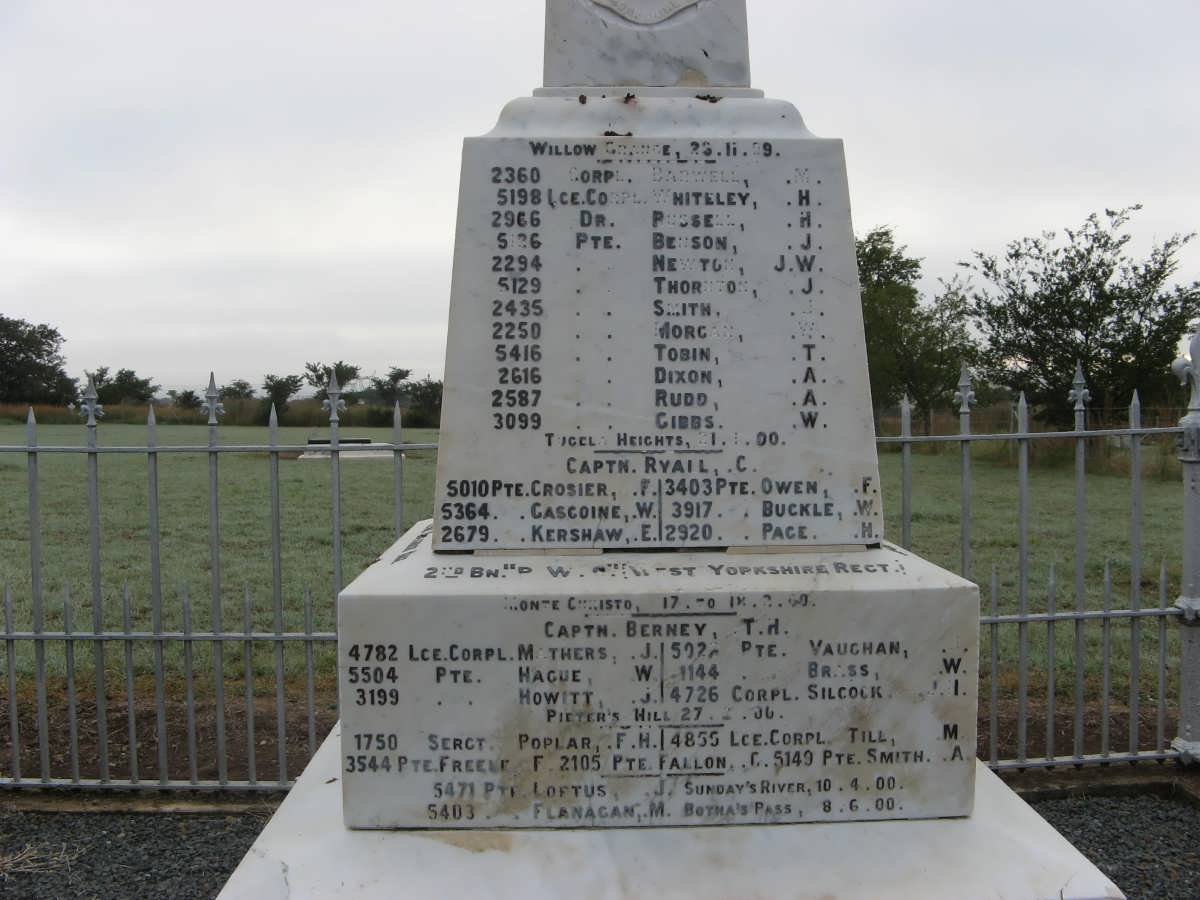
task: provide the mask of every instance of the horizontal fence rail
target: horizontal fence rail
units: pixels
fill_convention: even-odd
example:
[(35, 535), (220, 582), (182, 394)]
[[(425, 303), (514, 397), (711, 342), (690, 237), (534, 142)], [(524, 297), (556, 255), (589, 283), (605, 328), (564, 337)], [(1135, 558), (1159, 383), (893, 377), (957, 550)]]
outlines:
[[(988, 645), (986, 665), (987, 701), (987, 763), (996, 770), (1175, 760), (1180, 754), (1167, 739), (1167, 621), (1179, 621), (1183, 610), (1168, 604), (1168, 581), (1165, 562), (1159, 570), (1157, 606), (1149, 608), (1111, 609), (1111, 567), (1105, 565), (1104, 610), (1059, 611), (1056, 607), (1057, 578), (1052, 567), (1046, 590), (1046, 611), (999, 614), (998, 573), (993, 569), (985, 614), (979, 620)], [(1102, 686), (1099, 692), (1099, 733), (1088, 733), (1084, 726), (1085, 706), (1073, 703), (1069, 712), (1072, 737), (1071, 754), (1059, 753), (1058, 731), (1062, 717), (1056, 711), (1055, 654), (1057, 625), (1069, 625), (1077, 629), (1088, 623), (1100, 626), (1102, 637)], [(1018, 688), (1016, 702), (1016, 756), (1000, 758), (1001, 708), (998, 687), (1001, 675), (998, 651), (1002, 627), (1016, 628), (1018, 644)], [(1153, 722), (1145, 729), (1141, 721), (1141, 656), (1143, 651), (1141, 625), (1146, 619), (1156, 628), (1155, 642), (1158, 659)], [(1034, 625), (1043, 630), (1045, 688), (1039, 692), (1043, 733), (1037, 736), (1040, 753), (1031, 753), (1030, 706), (1034, 699), (1029, 683), (1031, 669), (1030, 636)], [(1113, 625), (1128, 625), (1128, 674), (1124, 687), (1112, 683)], [(1112, 740), (1111, 725), (1114, 720), (1113, 698), (1123, 695), (1127, 741), (1119, 747)]]
[[(313, 626), (317, 612), (327, 622), (343, 582), (343, 460), (365, 453), (390, 461), (390, 524), (395, 538), (403, 534), (406, 454), (437, 449), (437, 442), (405, 442), (399, 406), (394, 407), (391, 441), (364, 445), (340, 439), (341, 389), (333, 379), (327, 388), (328, 444), (281, 443), (275, 409), (271, 408), (266, 443), (220, 444), (221, 403), (212, 377), (202, 405), (207, 415), (207, 442), (160, 445), (153, 406), (149, 412), (144, 445), (101, 446), (97, 438), (102, 409), (90, 383), (78, 410), (85, 418), (85, 439), (80, 445), (41, 445), (31, 409), (22, 444), (0, 445), (0, 455), (24, 455), (28, 506), (29, 595), (18, 610), (11, 586), (4, 586), (3, 649), (8, 753), (0, 752), (0, 787), (274, 791), (287, 789), (336, 717), (335, 631)], [(881, 449), (899, 448), (900, 544), (911, 550), (918, 505), (930, 490), (914, 488), (914, 450), (959, 444), (959, 572), (982, 586), (979, 755), (995, 770), (1153, 762), (1200, 757), (1200, 627), (1199, 550), (1188, 550), (1200, 537), (1200, 403), (1192, 373), (1192, 410), (1178, 427), (1143, 427), (1136, 393), (1128, 410), (1128, 427), (1088, 429), (1088, 390), (1078, 369), (1070, 394), (1076, 416), (1072, 431), (1031, 431), (1024, 397), (1015, 405), (1010, 433), (972, 433), (972, 377), (964, 367), (955, 395), (958, 434), (912, 435), (912, 409), (906, 398), (900, 406), (900, 435), (877, 437)], [(285, 511), (280, 460), (314, 452), (329, 460), (329, 589), (304, 587), (302, 600), (284, 582)], [(101, 579), (102, 458), (144, 456), (148, 584), (119, 592), (120, 627), (113, 628), (113, 590)], [(240, 616), (230, 611), (228, 573), (222, 571), (221, 461), (239, 457), (262, 457), (267, 476), (262, 553), (270, 562), (269, 589), (243, 590)], [(1143, 443), (1148, 439), (1180, 440), (1185, 492), (1181, 598), (1173, 600), (1167, 560), (1158, 560), (1153, 603), (1143, 604)], [(68, 585), (52, 604), (47, 599), (40, 461), (66, 453), (86, 460), (86, 527), (80, 530), (77, 552), (88, 557), (87, 591), (75, 600)], [(196, 455), (206, 460), (207, 550), (196, 584), (164, 592), (160, 458)], [(1052, 563), (1046, 583), (1033, 584), (1030, 449), (1051, 439), (1074, 450), (1073, 517), (1072, 570), (1061, 577)], [(1011, 572), (975, 573), (973, 446), (1007, 441), (1016, 468), (1015, 557)], [(1088, 570), (1088, 442), (1116, 441), (1129, 459), (1128, 556), (1104, 563), (1103, 585)], [(1116, 570), (1129, 584), (1128, 598), (1114, 603)]]
[[(246, 594), (242, 629), (234, 632), (192, 629), (193, 611), (188, 590), (181, 590), (183, 630), (137, 630), (132, 623), (129, 591), (123, 591), (123, 630), (95, 632), (70, 628), (71, 597), (65, 593), (62, 607), (68, 627), (62, 631), (15, 629), (11, 590), (5, 590), (3, 640), (6, 649), (7, 705), (9, 712), (9, 774), (0, 778), (0, 786), (191, 790), (286, 790), (296, 769), (287, 762), (288, 730), (298, 731), (305, 758), (315, 753), (318, 742), (315, 660), (318, 652), (331, 652), (336, 645), (337, 633), (312, 630), (312, 595), (304, 596), (304, 631), (252, 631), (253, 604)], [(56, 647), (63, 649), (65, 696), (69, 721), (65, 751), (65, 767), (52, 765), (47, 723), (50, 716), (43, 665), (33, 706), (37, 727), (37, 765), (26, 766), (30, 754), (22, 743), (21, 716), (11, 714), (22, 706), (15, 667), (22, 643), (32, 644), (39, 656)], [(96, 717), (125, 716), (125, 736), (109, 735), (104, 755), (88, 755), (81, 750), (76, 651), (80, 644), (118, 643), (123, 680), (120, 692), (106, 690), (96, 695)], [(197, 717), (195, 682), (209, 673), (196, 663), (196, 650), (208, 647), (213, 683), (241, 682), (242, 694), (237, 709), (218, 708), (215, 714), (241, 725), (239, 745), (230, 747), (225, 740), (205, 741)], [(168, 729), (168, 708), (178, 711), (179, 704), (167, 701), (170, 677), (183, 678), (184, 745), (175, 751)], [(138, 686), (139, 670), (134, 661), (135, 648), (153, 650), (152, 687)], [(153, 732), (141, 737), (139, 698), (152, 694)], [(237, 671), (227, 670), (212, 649), (219, 645), (242, 650)], [(303, 675), (291, 680), (285, 674), (284, 655), (294, 649), (302, 655)], [(180, 670), (173, 674), (164, 664), (164, 648), (173, 643), (183, 648)], [(255, 658), (263, 648), (274, 661), (273, 674), (258, 678)], [(290, 681), (302, 681), (303, 693), (299, 701), (285, 697)], [(121, 774), (113, 774), (110, 756), (115, 747), (124, 759)], [(245, 777), (229, 777), (230, 757), (238, 757)], [(205, 756), (215, 763), (216, 778), (200, 776)], [(259, 761), (261, 746), (274, 745), (274, 759)], [(266, 740), (256, 727), (265, 717), (273, 732)], [(155, 622), (161, 621), (163, 610), (156, 605), (151, 611)], [(94, 768), (93, 778), (83, 774)]]

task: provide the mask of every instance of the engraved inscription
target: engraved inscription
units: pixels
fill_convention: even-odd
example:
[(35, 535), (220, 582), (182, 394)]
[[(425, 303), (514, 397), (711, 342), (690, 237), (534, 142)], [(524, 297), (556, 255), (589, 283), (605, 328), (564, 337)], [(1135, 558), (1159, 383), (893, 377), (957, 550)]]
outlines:
[(467, 141), (456, 257), (434, 537), (438, 549), (479, 549), (785, 546), (877, 543), (882, 537), (882, 517), (841, 149), (824, 142), (789, 139), (555, 140), (534, 138)]
[[(343, 772), (349, 789), (384, 811), (385, 823), (413, 827), (509, 827), (763, 823), (958, 815), (969, 808), (978, 658), (974, 602), (926, 593), (897, 604), (879, 589), (907, 576), (900, 556), (850, 555), (801, 561), (696, 564), (698, 557), (596, 566), (564, 560), (514, 563), (420, 564), (430, 591), (469, 582), (493, 594), (489, 602), (440, 595), (437, 617), (409, 618), (429, 600), (402, 600), (344, 629), (339, 646), (343, 724)], [(811, 590), (704, 590), (716, 579), (752, 580), (767, 575), (804, 585), (849, 576), (864, 589), (854, 599)], [(523, 585), (546, 577), (563, 585), (560, 594), (530, 593)], [(670, 593), (655, 593), (653, 585), (669, 583)]]

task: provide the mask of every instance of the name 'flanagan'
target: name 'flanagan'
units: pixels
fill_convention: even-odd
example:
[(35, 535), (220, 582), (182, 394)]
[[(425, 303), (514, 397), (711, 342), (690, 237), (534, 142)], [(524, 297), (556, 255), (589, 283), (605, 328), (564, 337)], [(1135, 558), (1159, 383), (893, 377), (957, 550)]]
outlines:
[(636, 820), (638, 804), (582, 806), (559, 806), (536, 802), (532, 804), (533, 820), (565, 820), (585, 822), (600, 820)]

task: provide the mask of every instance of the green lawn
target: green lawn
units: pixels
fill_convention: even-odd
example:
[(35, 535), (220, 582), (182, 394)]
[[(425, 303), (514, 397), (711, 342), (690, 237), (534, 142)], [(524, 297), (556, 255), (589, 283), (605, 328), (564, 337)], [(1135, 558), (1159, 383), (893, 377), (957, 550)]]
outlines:
[[(990, 611), (993, 570), (1000, 614), (1018, 613), (1018, 478), (1005, 446), (997, 444), (975, 449), (972, 461), (972, 577), (981, 587), (982, 614)], [(1075, 610), (1075, 468), (1060, 457), (1030, 468), (1028, 608), (1033, 613), (1047, 611), (1051, 565), (1056, 571), (1056, 607), (1059, 612)], [(1112, 575), (1111, 608), (1130, 607), (1131, 483), (1128, 474), (1118, 474), (1123, 459), (1107, 459), (1086, 476), (1086, 609), (1104, 609), (1104, 565), (1110, 562)], [(1159, 566), (1165, 562), (1168, 576), (1167, 605), (1173, 604), (1178, 593), (1182, 543), (1182, 487), (1177, 468), (1169, 463), (1170, 446), (1146, 446), (1143, 455), (1141, 538), (1142, 560), (1139, 597), (1141, 607), (1159, 606)], [(960, 570), (960, 452), (957, 445), (946, 445), (940, 454), (913, 453), (913, 551), (955, 572)], [(1114, 698), (1127, 697), (1131, 634), (1130, 620), (1118, 620), (1110, 626), (1110, 676)], [(888, 538), (900, 541), (900, 453), (887, 452), (880, 457)], [(1140, 625), (1141, 658), (1139, 687), (1144, 703), (1157, 702), (1158, 621), (1149, 619)], [(1069, 696), (1074, 687), (1074, 622), (1055, 624), (1055, 662), (1057, 695)], [(1098, 621), (1085, 624), (1085, 674), (1092, 698), (1103, 680), (1104, 627)], [(1031, 694), (1043, 693), (1047, 668), (1047, 625), (1040, 623), (1027, 626)], [(1018, 633), (1015, 625), (1001, 628), (999, 679), (1002, 696), (1012, 696), (1017, 683)], [(1176, 696), (1177, 628), (1172, 621), (1167, 626), (1168, 698)], [(986, 669), (990, 659), (990, 629), (983, 629), (981, 655)]]
[[(268, 459), (266, 454), (226, 454), (219, 459), (222, 601), (225, 628), (241, 628), (244, 589), (254, 600), (254, 628), (272, 628)], [(202, 454), (162, 454), (158, 462), (165, 628), (181, 628), (181, 589), (189, 586), (195, 629), (206, 630), (211, 624), (208, 518), (208, 458)], [(304, 589), (312, 591), (316, 630), (334, 628), (329, 462), (280, 460), (285, 629), (302, 629)], [(142, 453), (100, 456), (102, 594), (106, 627), (121, 627), (121, 589), (127, 585), (133, 598), (134, 629), (148, 629), (150, 598), (146, 459)], [(88, 627), (91, 621), (85, 456), (44, 453), (39, 462), (47, 629), (61, 628), (63, 589), (71, 588), (76, 626)], [(1001, 612), (1017, 611), (1017, 474), (1003, 445), (976, 447), (973, 464), (973, 575), (984, 586), (984, 612), (992, 567), (997, 569)], [(1031, 477), (1030, 607), (1044, 610), (1049, 567), (1058, 566), (1060, 609), (1074, 606), (1074, 475), (1070, 464), (1036, 464)], [(913, 551), (955, 571), (959, 568), (959, 450), (949, 444), (939, 453), (913, 453)], [(343, 573), (348, 582), (394, 540), (390, 460), (346, 461), (342, 463)], [(1129, 603), (1129, 476), (1095, 473), (1087, 476), (1088, 607), (1101, 608), (1104, 560), (1113, 561), (1115, 607)], [(17, 629), (30, 627), (27, 474), (24, 454), (0, 453), (0, 581), (12, 588)], [(1170, 601), (1177, 592), (1180, 554), (1181, 488), (1178, 475), (1147, 475), (1144, 484), (1142, 604), (1157, 605), (1158, 562), (1165, 559), (1170, 575)], [(413, 451), (405, 466), (405, 525), (430, 515), (436, 452)], [(900, 541), (900, 454), (880, 454), (888, 538)], [(135, 446), (144, 443), (145, 430), (135, 425), (100, 425), (102, 446)], [(158, 429), (160, 445), (204, 444), (208, 430), (197, 426), (165, 426)], [(49, 426), (38, 429), (41, 446), (78, 444), (85, 434), (81, 426)], [(1129, 629), (1124, 623), (1113, 626), (1114, 685), (1127, 667)], [(223, 444), (265, 444), (265, 428), (221, 427)], [(1088, 625), (1088, 677), (1100, 675), (1101, 625)], [(1073, 625), (1057, 625), (1058, 663), (1071, 664)], [(1031, 658), (1044, 670), (1045, 625), (1029, 628)], [(1157, 653), (1155, 626), (1143, 626), (1144, 673)], [(0, 444), (23, 444), (24, 427), (0, 424)], [(280, 442), (300, 444), (314, 433), (311, 429), (283, 428)], [(1003, 658), (1010, 663), (1016, 655), (1016, 629), (1007, 628), (1002, 639)], [(342, 436), (390, 440), (390, 429), (353, 429)], [(1164, 452), (1147, 447), (1147, 468), (1161, 467)], [(432, 442), (436, 432), (406, 431), (408, 441)], [(149, 647), (138, 650), (139, 668), (149, 664)], [(1153, 689), (1151, 671), (1142, 684)], [(62, 666), (51, 657), (52, 672)]]
[[(249, 589), (255, 610), (254, 627), (265, 631), (273, 627), (269, 461), (265, 452), (221, 455), (219, 477), (223, 625), (230, 630), (242, 627), (244, 590)], [(286, 630), (302, 630), (304, 589), (312, 590), (315, 630), (333, 630), (331, 475), (329, 461), (306, 461), (284, 457), (280, 462), (282, 577)], [(158, 462), (164, 625), (168, 630), (182, 628), (182, 588), (189, 587), (194, 629), (206, 630), (211, 624), (208, 500), (209, 471), (207, 454), (163, 453)], [(131, 591), (135, 630), (150, 627), (150, 591), (146, 457), (141, 454), (100, 455), (101, 559), (105, 625), (120, 629), (122, 588), (127, 585)], [(63, 589), (71, 589), (76, 627), (91, 626), (86, 456), (44, 453), (38, 458), (47, 629), (61, 627)], [(392, 462), (386, 459), (342, 462), (343, 573), (348, 582), (394, 541)], [(12, 588), (18, 629), (30, 627), (27, 468), (24, 454), (0, 454), (0, 580)], [(412, 451), (405, 460), (405, 525), (430, 514), (435, 451)], [(101, 446), (135, 446), (145, 441), (145, 428), (128, 425), (102, 425), (98, 430)], [(159, 445), (204, 445), (208, 430), (202, 426), (159, 427)], [(75, 444), (81, 440), (83, 428), (68, 426), (39, 427), (40, 446)], [(223, 444), (264, 444), (266, 428), (221, 427)], [(315, 431), (302, 428), (281, 428), (280, 444), (303, 444)], [(391, 440), (390, 429), (346, 429), (341, 436)], [(23, 427), (0, 425), (0, 445), (23, 442)], [(408, 430), (404, 438), (411, 442), (435, 441), (437, 432)]]

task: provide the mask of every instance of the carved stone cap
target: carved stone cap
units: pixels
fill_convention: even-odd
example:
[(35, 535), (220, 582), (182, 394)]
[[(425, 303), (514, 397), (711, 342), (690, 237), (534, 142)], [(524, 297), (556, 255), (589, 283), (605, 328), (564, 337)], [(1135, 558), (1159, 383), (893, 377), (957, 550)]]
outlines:
[(544, 78), (545, 88), (622, 86), (685, 87), (746, 87), (750, 85), (746, 0), (547, 0)]

